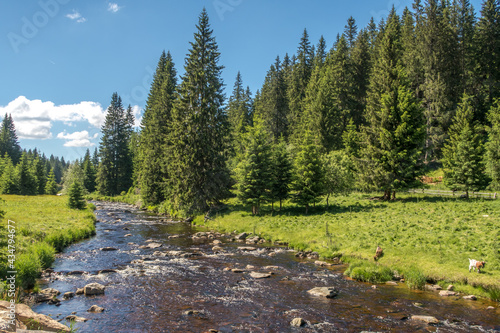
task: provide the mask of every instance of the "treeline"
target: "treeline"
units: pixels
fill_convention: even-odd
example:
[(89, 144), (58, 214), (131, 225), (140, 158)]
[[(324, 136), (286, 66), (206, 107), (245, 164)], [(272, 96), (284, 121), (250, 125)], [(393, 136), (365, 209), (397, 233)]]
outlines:
[(277, 57), (266, 75), (263, 86), (253, 96), (239, 72), (228, 102), (224, 105), (218, 48), (205, 11), (201, 15), (191, 48), (185, 61), (185, 74), (178, 80), (172, 57), (168, 52), (161, 55), (144, 112), (134, 159), (134, 182), (146, 204), (161, 205), (172, 212), (202, 211), (230, 195), (231, 188), (257, 215), (261, 202), (281, 202), (289, 198), (307, 208), (326, 196), (353, 189), (384, 191), (384, 199), (394, 198), (397, 191), (420, 185), (420, 177), (431, 164), (443, 165), (446, 185), (455, 190), (498, 189), (500, 184), (499, 156), (500, 38), (499, 1), (485, 0), (478, 17), (468, 1), (426, 1), (424, 5), (418, 0), (400, 16), (394, 10), (378, 24), (371, 20), (367, 27), (358, 30), (354, 18), (349, 17), (343, 33), (338, 35), (330, 50), (323, 36), (314, 47), (305, 29), (295, 55)]
[(53, 194), (57, 193), (64, 174), (69, 165), (63, 158), (60, 159), (52, 155), (48, 159), (44, 154), (40, 154), (37, 149), (31, 150), (22, 150), (19, 144), (14, 123), (10, 114), (6, 114), (2, 122), (0, 130), (0, 194), (18, 194), (22, 195)]
[(446, 183), (451, 189), (468, 191), (486, 188), (500, 189), (500, 4), (498, 0), (484, 0), (478, 18), (468, 0), (442, 1), (428, 0), (424, 3), (415, 0), (411, 9), (406, 8), (400, 17), (393, 8), (387, 18), (359, 29), (353, 17), (349, 18), (343, 32), (339, 34), (330, 49), (323, 37), (313, 46), (305, 29), (295, 55), (278, 56), (267, 73), (262, 87), (253, 95), (238, 72), (231, 95), (226, 103), (221, 75), (220, 53), (205, 10), (201, 13), (195, 34), (184, 63), (184, 74), (179, 78), (170, 52), (161, 53), (144, 111), (140, 132), (132, 131), (134, 120), (130, 106), (125, 110), (118, 94), (114, 94), (102, 129), (103, 135), (96, 158), (88, 156), (69, 167), (68, 175), (75, 175), (89, 192), (96, 190), (105, 195), (115, 195), (137, 190), (146, 205), (161, 205), (164, 210), (173, 214), (186, 215), (206, 210), (235, 193), (257, 213), (262, 202), (278, 203), (290, 198), (307, 209), (325, 195), (328, 203), (329, 196), (354, 189), (382, 191), (384, 199), (395, 198), (396, 192), (420, 184), (420, 178), (430, 165), (443, 165)]

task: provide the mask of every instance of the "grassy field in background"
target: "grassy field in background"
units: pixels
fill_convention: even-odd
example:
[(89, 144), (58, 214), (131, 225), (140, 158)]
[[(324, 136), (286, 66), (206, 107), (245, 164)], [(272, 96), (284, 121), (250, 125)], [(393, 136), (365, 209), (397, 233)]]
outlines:
[(0, 259), (0, 271), (4, 276), (6, 269), (6, 240), (5, 233), (8, 220), (14, 221), (16, 239), (16, 268), (18, 272), (18, 282), (27, 288), (32, 287), (35, 279), (42, 268), (49, 267), (53, 262), (55, 252), (61, 251), (67, 245), (95, 234), (94, 217), (91, 207), (84, 210), (70, 209), (67, 205), (68, 198), (64, 196), (29, 196), (1, 195), (0, 209), (6, 212), (2, 222), (2, 251)]
[[(415, 276), (420, 279), (423, 275), (428, 281), (452, 282), (461, 290), (500, 300), (500, 200), (451, 198), (445, 197), (433, 197), (416, 194), (398, 194), (398, 200), (391, 202), (371, 200), (369, 195), (361, 194), (330, 198), (331, 206), (327, 209), (324, 202), (319, 204), (307, 216), (303, 208), (287, 202), (281, 212), (272, 212), (270, 205), (262, 207), (262, 216), (252, 216), (250, 208), (240, 205), (236, 199), (229, 200), (225, 209), (217, 213), (211, 221), (204, 222), (201, 216), (194, 221), (222, 231), (255, 232), (268, 240), (288, 242), (289, 246), (299, 250), (312, 250), (327, 258), (341, 255), (348, 261), (355, 262), (354, 258), (367, 259), (365, 265), (367, 270), (379, 269), (372, 262), (377, 244), (384, 249), (384, 255), (379, 261), (379, 265), (396, 270), (409, 278)], [(480, 273), (469, 273), (468, 268), (469, 262), (468, 258), (487, 261), (486, 268)]]

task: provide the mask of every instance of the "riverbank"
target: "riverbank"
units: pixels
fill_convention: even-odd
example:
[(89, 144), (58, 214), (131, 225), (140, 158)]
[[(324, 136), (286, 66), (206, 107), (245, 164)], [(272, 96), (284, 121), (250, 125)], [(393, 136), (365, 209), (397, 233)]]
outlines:
[[(35, 281), (42, 269), (50, 267), (55, 258), (55, 253), (60, 251), (70, 244), (91, 236), (95, 234), (93, 205), (89, 205), (85, 210), (70, 209), (67, 205), (67, 196), (30, 196), (2, 195), (1, 209), (5, 212), (2, 224), (2, 233), (6, 233), (7, 220), (12, 220), (15, 232), (15, 267), (17, 271), (17, 284), (25, 289), (29, 289), (35, 287)], [(7, 237), (1, 237), (4, 241), (0, 258), (0, 273), (4, 276), (7, 270)]]
[[(457, 291), (489, 298), (500, 302), (500, 200), (492, 200), (425, 197), (421, 195), (399, 194), (396, 202), (373, 201), (368, 194), (353, 194), (333, 199), (329, 208), (322, 202), (306, 216), (302, 207), (286, 202), (281, 211), (272, 211), (270, 205), (263, 205), (260, 216), (252, 216), (250, 209), (241, 205), (234, 199), (229, 200), (223, 209), (206, 221), (200, 216), (195, 219), (195, 223), (223, 232), (233, 231), (255, 233), (266, 239), (284, 242), (294, 249), (304, 251), (317, 251), (323, 258), (342, 257), (344, 261), (354, 263), (360, 267), (354, 273), (370, 281), (370, 274), (379, 279), (379, 266), (387, 267), (403, 276), (412, 288), (423, 288), (425, 280), (445, 286), (452, 283)], [(469, 272), (469, 258), (487, 262), (481, 273)], [(385, 253), (375, 266), (373, 256), (378, 245)], [(359, 259), (363, 259), (364, 264), (359, 264)]]

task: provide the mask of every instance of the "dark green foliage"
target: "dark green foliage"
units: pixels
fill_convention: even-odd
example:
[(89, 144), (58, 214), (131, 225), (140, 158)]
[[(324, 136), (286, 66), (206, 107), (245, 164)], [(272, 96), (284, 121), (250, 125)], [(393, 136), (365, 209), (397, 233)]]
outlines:
[(14, 165), (17, 165), (21, 157), (22, 151), (20, 146), (18, 142), (18, 139), (12, 117), (10, 114), (6, 114), (2, 122), (0, 130), (0, 156), (4, 156), (6, 152), (12, 160)]
[(230, 176), (226, 165), (227, 153), (229, 146), (227, 139), (229, 132), (229, 124), (223, 108), (224, 98), (221, 74), (223, 67), (219, 65), (220, 53), (212, 31), (210, 27), (207, 13), (204, 9), (200, 15), (196, 33), (185, 62), (185, 73), (182, 77), (182, 82), (179, 88), (179, 94), (174, 106), (173, 124), (172, 157), (169, 167), (169, 182), (170, 200), (175, 208), (189, 214), (196, 211), (204, 211), (211, 205), (217, 203), (229, 195)]
[(254, 215), (259, 214), (259, 208), (261, 203), (270, 199), (271, 195), (270, 191), (273, 183), (271, 147), (269, 140), (269, 136), (265, 132), (262, 125), (257, 121), (254, 127), (249, 128), (248, 132), (244, 136), (244, 143), (245, 150), (240, 162), (237, 167), (236, 171), (238, 194), (239, 199), (244, 203), (252, 205), (252, 212)]
[(448, 133), (449, 137), (443, 149), (444, 182), (451, 190), (461, 190), (466, 192), (466, 197), (470, 191), (476, 191), (486, 187), (486, 181), (484, 173), (485, 169), (483, 158), (485, 150), (482, 138), (482, 128), (477, 122), (473, 120), (474, 112), (472, 105), (471, 96), (464, 94), (462, 101), (457, 110), (451, 127)]
[(0, 178), (0, 192), (3, 194), (17, 194), (19, 189), (18, 185), (18, 180), (16, 172), (16, 169), (13, 164), (11, 159), (7, 153), (2, 160), (2, 166), (3, 168), (2, 175)]
[(404, 78), (401, 63), (400, 23), (396, 13), (392, 11), (383, 34), (382, 39), (377, 47), (377, 59), (371, 79), (366, 118), (368, 123), (363, 130), (363, 139), (359, 167), (363, 187), (384, 190), (384, 199), (389, 199), (391, 190), (394, 198), (396, 190), (404, 189), (412, 186), (423, 171), (421, 158), (423, 143), (425, 136), (425, 126), (421, 106), (414, 96), (404, 84)]
[(166, 55), (163, 51), (158, 63), (145, 109), (141, 125), (141, 133), (139, 147), (139, 152), (140, 168), (138, 172), (142, 198), (147, 203), (158, 204), (166, 199), (168, 192), (168, 183), (169, 175), (168, 170), (169, 160), (171, 157), (171, 133), (173, 132), (172, 123), (172, 110), (177, 86), (176, 71), (169, 51)]
[(500, 4), (498, 0), (485, 0), (482, 5), (481, 16), (476, 26), (476, 49), (478, 61), (478, 69), (476, 75), (479, 81), (481, 88), (481, 97), (484, 111), (486, 112), (493, 105), (495, 98), (500, 98), (500, 88), (499, 84), (500, 76)]
[(40, 156), (38, 156), (34, 159), (33, 164), (33, 166), (34, 172), (36, 176), (37, 182), (37, 193), (35, 194), (44, 194), (45, 192), (45, 187), (47, 179), (46, 168), (44, 163)]
[(18, 193), (21, 195), (36, 195), (38, 192), (38, 184), (36, 175), (35, 171), (32, 167), (32, 163), (28, 159), (27, 153), (23, 152), (20, 161), (16, 167), (17, 178), (18, 184)]
[(86, 202), (83, 195), (83, 189), (81, 184), (77, 181), (76, 181), (74, 182), (73, 182), (69, 189), (68, 196), (68, 206), (73, 209), (84, 209), (86, 206)]
[(258, 100), (256, 97), (255, 108), (255, 116), (259, 118), (262, 122), (267, 131), (271, 134), (274, 142), (278, 141), (281, 136), (288, 138), (290, 128), (288, 118), (289, 114), (288, 101), (286, 89), (285, 72), (278, 57), (267, 73), (264, 84), (260, 92)]
[(500, 100), (497, 99), (493, 106), (490, 109), (488, 116), (488, 120), (492, 126), (488, 130), (488, 141), (486, 144), (486, 154), (485, 158), (486, 162), (486, 171), (487, 175), (491, 178), (490, 188), (494, 190), (500, 190)]
[(52, 195), (53, 195), (57, 194), (58, 190), (58, 186), (55, 180), (55, 176), (52, 167), (49, 173), (45, 187), (45, 194)]
[(226, 111), (231, 128), (231, 132), (234, 139), (238, 140), (240, 134), (245, 132), (245, 127), (251, 124), (252, 108), (252, 100), (249, 88), (245, 90), (240, 72), (238, 72), (232, 93), (229, 99)]
[(102, 194), (109, 195), (116, 195), (128, 190), (132, 184), (132, 162), (129, 149), (129, 143), (133, 122), (133, 117), (130, 106), (126, 113), (122, 105), (121, 99), (116, 92), (114, 93), (109, 107), (107, 111), (105, 122), (101, 129), (102, 135), (99, 152), (100, 154), (100, 163), (97, 176), (97, 188)]
[(319, 147), (310, 131), (305, 131), (303, 138), (294, 161), (294, 177), (292, 187), (295, 192), (293, 198), (292, 196), (293, 201), (301, 205), (305, 206), (307, 215), (309, 206), (319, 201), (319, 197), (323, 192), (323, 170), (320, 157)]
[(84, 177), (83, 184), (87, 191), (90, 193), (94, 192), (96, 189), (96, 183), (97, 171), (92, 162), (90, 156), (90, 152), (88, 148), (84, 157), (84, 158), (82, 166)]
[(355, 179), (353, 169), (353, 162), (349, 155), (344, 150), (339, 150), (337, 151), (332, 151), (329, 153), (322, 156), (322, 160), (324, 179), (324, 192), (326, 195), (326, 203), (328, 208), (329, 202), (329, 196), (336, 194), (345, 194), (351, 191), (353, 187)]
[(272, 201), (279, 200), (280, 204), (280, 211), (282, 207), (282, 201), (288, 198), (290, 193), (290, 188), (292, 180), (292, 171), (293, 167), (284, 138), (280, 138), (279, 142), (272, 147), (271, 166), (271, 189), (270, 194)]

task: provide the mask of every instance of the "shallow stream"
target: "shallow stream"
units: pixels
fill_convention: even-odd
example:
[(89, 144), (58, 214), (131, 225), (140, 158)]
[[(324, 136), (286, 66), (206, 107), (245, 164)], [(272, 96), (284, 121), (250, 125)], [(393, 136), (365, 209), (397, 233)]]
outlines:
[[(71, 299), (62, 301), (60, 307), (45, 303), (34, 306), (34, 311), (49, 315), (65, 323), (64, 318), (74, 312), (89, 321), (76, 324), (77, 332), (207, 332), (211, 329), (221, 332), (465, 332), (500, 332), (500, 313), (497, 303), (465, 300), (460, 297), (440, 297), (436, 292), (410, 291), (403, 283), (397, 286), (379, 285), (374, 289), (372, 285), (349, 280), (342, 274), (346, 267), (338, 265), (327, 268), (316, 266), (313, 260), (295, 258), (294, 253), (285, 248), (270, 244), (252, 245), (257, 250), (245, 251), (238, 248), (251, 245), (230, 242), (228, 238), (221, 237), (223, 251), (214, 253), (212, 240), (193, 241), (192, 235), (205, 229), (194, 228), (188, 223), (174, 223), (124, 204), (97, 202), (97, 236), (73, 245), (60, 254), (53, 266), (57, 274), (56, 279), (44, 286), (57, 289), (62, 292), (75, 291), (94, 281), (106, 286), (105, 295), (93, 296), (78, 295)], [(330, 299), (310, 295), (306, 292), (313, 287), (334, 286), (338, 291), (338, 296)], [(410, 319), (412, 315), (428, 315), (436, 317), (440, 322), (436, 326)], [(250, 272), (274, 272), (269, 278), (255, 279), (250, 276)], [(292, 327), (289, 322), (298, 317), (303, 318), (308, 324), (299, 328)], [(86, 311), (94, 304), (104, 308), (103, 313), (90, 313)], [(139, 249), (141, 245), (151, 244), (151, 240), (163, 246), (152, 249)], [(244, 272), (236, 273), (224, 268), (241, 268)], [(115, 269), (116, 273), (97, 273), (105, 269)], [(85, 271), (84, 275), (67, 275), (73, 271)], [(114, 247), (117, 251), (101, 251), (105, 247)]]

